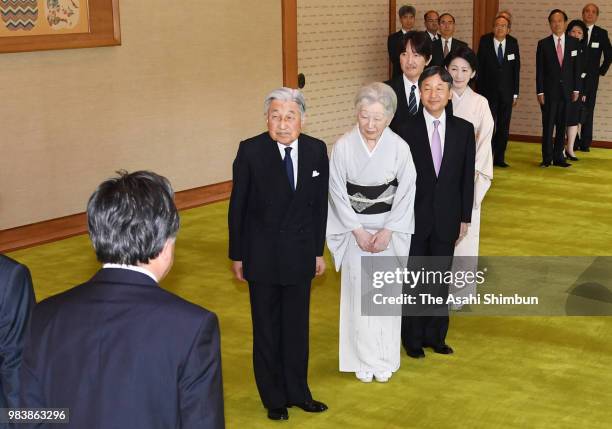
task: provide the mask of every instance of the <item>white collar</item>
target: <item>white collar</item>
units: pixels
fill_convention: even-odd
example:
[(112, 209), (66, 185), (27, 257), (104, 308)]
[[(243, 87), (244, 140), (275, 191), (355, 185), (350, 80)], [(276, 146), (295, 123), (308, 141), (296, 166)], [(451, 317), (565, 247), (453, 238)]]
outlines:
[(404, 84), (406, 87), (406, 89), (411, 89), (412, 84), (413, 85), (416, 86), (415, 90), (418, 90), (418, 82), (413, 82), (409, 79), (407, 78), (405, 74), (402, 74), (404, 82)]
[(440, 36), (440, 41), (441, 39), (443, 46), (446, 41), (450, 42), (448, 43), (451, 44), (452, 44), (453, 37), (452, 36), (447, 39), (442, 36)]
[(427, 110), (426, 108), (423, 108), (423, 112), (425, 119), (426, 123), (433, 123), (434, 120), (439, 120), (441, 125), (445, 125), (446, 119), (446, 115), (445, 108), (442, 112), (441, 116), (438, 118), (433, 117)]
[(290, 147), (292, 148), (292, 153), (295, 153), (296, 148), (297, 150), (298, 139), (296, 139), (289, 145), (282, 144), (278, 142), (277, 143), (278, 146), (281, 151), (284, 151), (285, 148)]
[(110, 263), (104, 263), (102, 268), (107, 268), (124, 269), (138, 272), (146, 275), (152, 279), (157, 283), (158, 281), (154, 274), (150, 271), (142, 267), (137, 266), (133, 265), (122, 264)]
[(564, 43), (565, 41), (565, 34), (564, 32), (561, 36), (557, 36), (557, 35), (553, 33), (552, 35), (555, 42), (557, 42), (558, 39), (561, 39), (561, 42)]

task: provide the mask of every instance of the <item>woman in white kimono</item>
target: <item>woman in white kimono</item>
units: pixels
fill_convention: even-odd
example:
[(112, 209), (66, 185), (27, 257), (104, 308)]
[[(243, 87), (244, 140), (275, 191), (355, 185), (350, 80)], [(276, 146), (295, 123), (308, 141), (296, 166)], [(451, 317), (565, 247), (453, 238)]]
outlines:
[(406, 267), (411, 237), (414, 231), (414, 205), (416, 173), (409, 146), (388, 127), (397, 106), (397, 97), (390, 86), (377, 82), (362, 87), (355, 98), (357, 125), (341, 137), (333, 147), (330, 164), (330, 185), (327, 242), (335, 263), (336, 270), (342, 270), (341, 281), (339, 368), (344, 372), (354, 372), (359, 380), (370, 383), (374, 377), (378, 382), (386, 382), (400, 366), (401, 318), (401, 305), (389, 316), (374, 316), (362, 315), (361, 290), (361, 257), (377, 255), (385, 258), (378, 261), (392, 262), (393, 270)]
[[(472, 123), (474, 127), (476, 146), (474, 188), (474, 199), (471, 222), (466, 236), (456, 244), (454, 256), (459, 258), (454, 258), (454, 268), (466, 271), (472, 271), (477, 269), (477, 257), (479, 253), (479, 241), (481, 205), (486, 193), (491, 185), (491, 181), (493, 177), (493, 166), (491, 141), (494, 130), (494, 121), (486, 98), (474, 92), (468, 85), (471, 79), (475, 78), (477, 66), (477, 58), (474, 52), (468, 47), (463, 47), (449, 54), (445, 60), (446, 67), (453, 78), (452, 90), (453, 94), (452, 102), (453, 114)], [(451, 293), (455, 296), (473, 296), (476, 292), (475, 283), (470, 283), (461, 288), (451, 288)], [(459, 309), (462, 305), (452, 306), (453, 309)]]

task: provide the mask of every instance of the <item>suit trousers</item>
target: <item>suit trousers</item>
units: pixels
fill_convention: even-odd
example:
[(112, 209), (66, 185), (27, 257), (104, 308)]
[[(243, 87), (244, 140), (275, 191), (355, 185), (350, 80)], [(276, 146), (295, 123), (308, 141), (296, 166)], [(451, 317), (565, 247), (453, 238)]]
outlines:
[[(401, 334), (403, 347), (407, 350), (417, 350), (423, 347), (432, 346), (440, 346), (444, 344), (449, 325), (448, 306), (446, 302), (448, 295), (448, 285), (438, 285), (434, 294), (437, 297), (442, 297), (445, 304), (423, 308), (421, 312), (428, 315), (421, 315), (413, 313), (405, 308), (403, 313)], [(413, 235), (411, 243), (410, 254), (408, 265), (409, 270), (418, 271), (423, 269), (443, 272), (451, 269), (454, 249), (454, 243), (437, 240), (432, 233), (429, 237), (421, 237)], [(417, 285), (412, 291), (404, 290), (404, 292), (410, 294), (429, 293), (427, 285)], [(433, 258), (421, 258), (423, 257), (435, 257)], [(417, 300), (421, 299), (417, 294)]]
[[(543, 130), (542, 139), (542, 159), (544, 163), (559, 162), (564, 162), (563, 151), (564, 147), (567, 117), (566, 112), (567, 106), (569, 102), (564, 99), (551, 100), (545, 96), (545, 104), (541, 106)], [(553, 144), (553, 130), (555, 134), (554, 145)]]
[(588, 148), (591, 146), (593, 137), (593, 127), (594, 111), (596, 103), (596, 99), (598, 82), (597, 82), (593, 91), (592, 94), (588, 94), (585, 105), (586, 105), (586, 113), (584, 122), (582, 123), (580, 139), (580, 144), (581, 148)]
[(492, 139), (492, 145), (493, 159), (494, 163), (500, 163), (505, 162), (505, 153), (507, 146), (509, 135), (513, 99), (506, 100), (508, 99), (497, 98), (488, 100), (490, 109), (495, 123), (495, 130)]
[(249, 282), (251, 309), (253, 329), (253, 361), (256, 384), (264, 406), (269, 409), (284, 407), (288, 404), (302, 403), (312, 398), (307, 382), (309, 343), (309, 317), (310, 281), (294, 285), (284, 285)]

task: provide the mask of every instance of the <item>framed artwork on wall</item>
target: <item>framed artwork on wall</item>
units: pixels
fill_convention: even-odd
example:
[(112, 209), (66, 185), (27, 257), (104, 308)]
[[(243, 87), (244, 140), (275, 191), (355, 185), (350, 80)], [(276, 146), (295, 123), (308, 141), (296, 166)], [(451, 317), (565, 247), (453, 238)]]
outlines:
[(119, 13), (119, 0), (0, 0), (0, 53), (107, 46), (121, 45)]

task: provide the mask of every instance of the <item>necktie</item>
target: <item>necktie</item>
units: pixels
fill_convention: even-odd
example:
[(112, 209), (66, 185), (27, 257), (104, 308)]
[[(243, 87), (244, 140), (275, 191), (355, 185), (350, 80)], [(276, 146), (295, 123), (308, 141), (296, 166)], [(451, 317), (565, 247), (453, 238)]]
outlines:
[(434, 169), (438, 177), (442, 159), (442, 152), (441, 141), (439, 133), (438, 128), (440, 121), (438, 120), (433, 120), (434, 129), (431, 141), (431, 147), (432, 157), (434, 164)]
[(500, 65), (504, 64), (503, 63), (503, 59), (504, 57), (503, 55), (502, 44), (500, 43), (498, 47), (497, 54), (497, 58)]
[(291, 147), (287, 147), (283, 150), (285, 150), (285, 156), (283, 161), (287, 175), (292, 191), (295, 191), (294, 173), (293, 164), (291, 157), (291, 152), (292, 148)]
[(416, 114), (417, 112), (417, 105), (415, 91), (416, 87), (417, 86), (413, 85), (411, 87), (411, 91), (409, 97), (409, 106), (408, 104), (409, 114), (412, 116)]
[(559, 36), (556, 50), (557, 56), (560, 67), (562, 67), (563, 63), (563, 50), (561, 44), (561, 39)]
[(591, 30), (593, 29), (587, 27), (587, 46), (590, 42), (591, 34)]
[(446, 57), (449, 53), (448, 40), (445, 40), (445, 44), (443, 52), (443, 56)]

